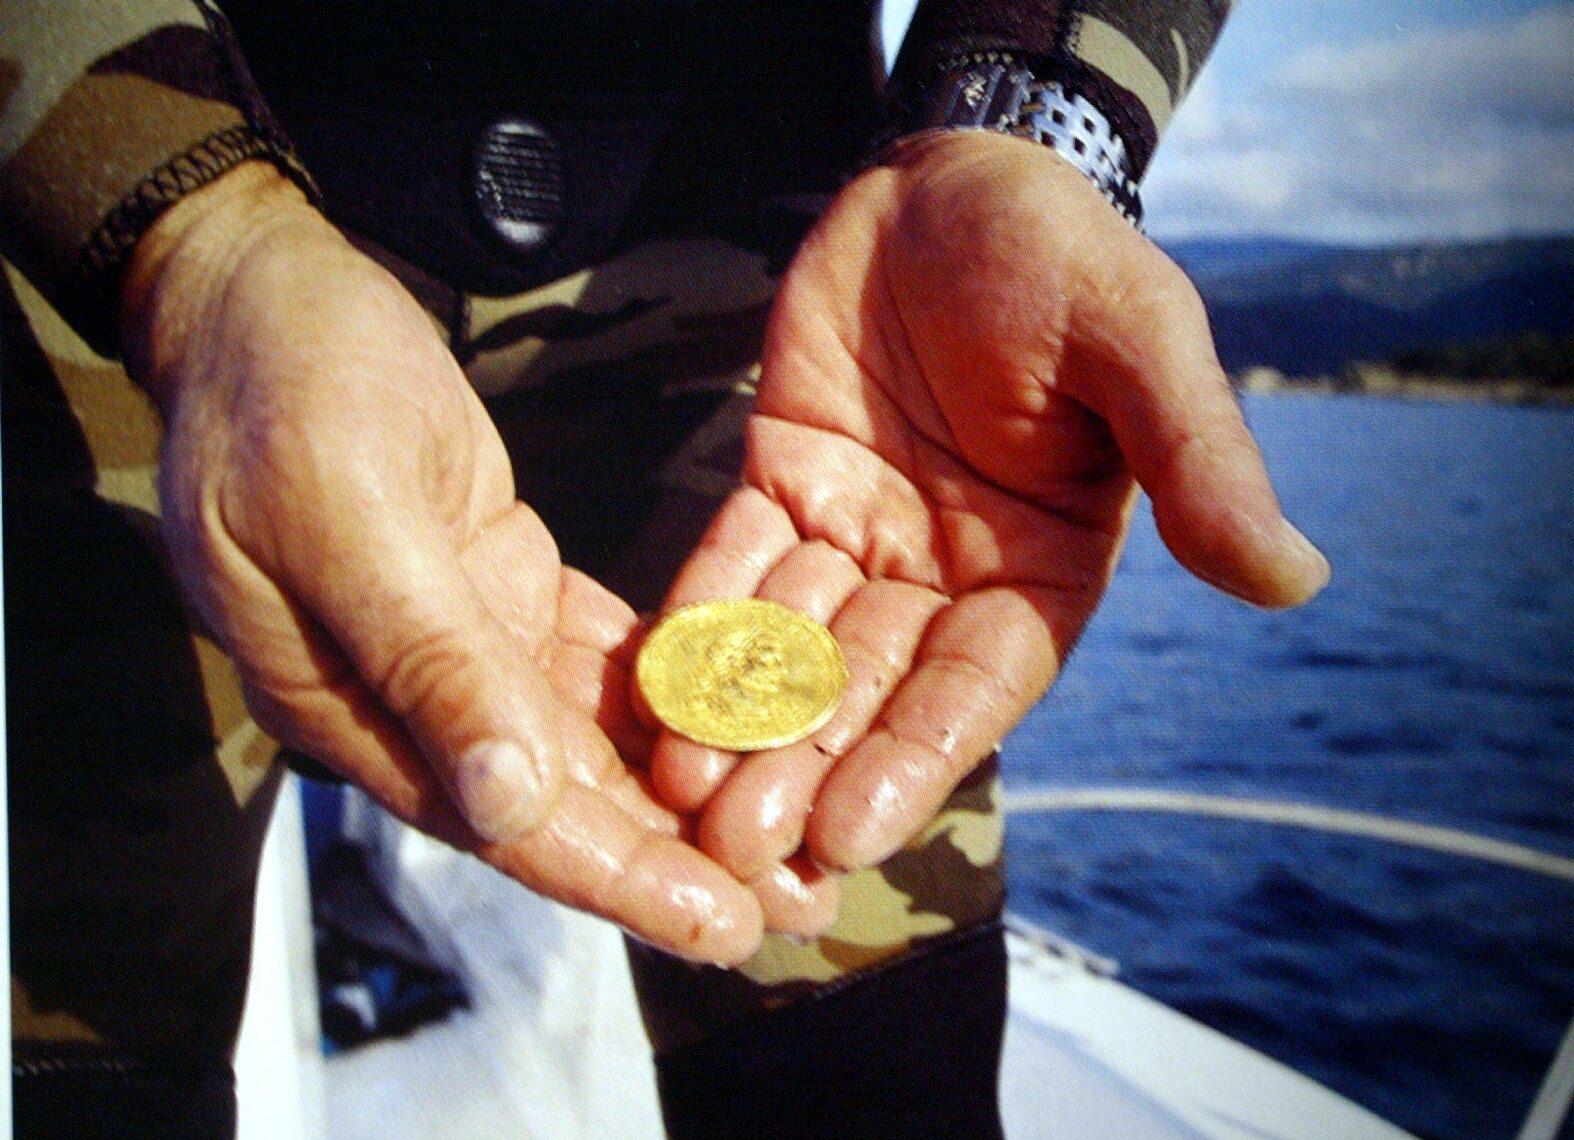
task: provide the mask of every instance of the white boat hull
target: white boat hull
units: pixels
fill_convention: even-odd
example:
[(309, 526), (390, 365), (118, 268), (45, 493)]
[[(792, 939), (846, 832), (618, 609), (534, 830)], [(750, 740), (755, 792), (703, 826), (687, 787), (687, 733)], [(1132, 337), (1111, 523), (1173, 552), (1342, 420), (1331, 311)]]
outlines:
[[(474, 1007), (404, 1038), (371, 1044), (323, 1062), (314, 1049), (315, 991), (309, 940), (283, 928), (307, 913), (300, 828), (279, 812), (262, 865), (253, 983), (237, 1061), (241, 1139), (288, 1136), (393, 1140), (476, 1135), (529, 1135), (554, 1139), (661, 1136), (650, 1063), (617, 930), (530, 894), (479, 863), (413, 831), (360, 801), (347, 815), (346, 830), (373, 853), (370, 862), (390, 900), (439, 948), (474, 996)], [(1001, 1087), (1006, 1132), (1015, 1140), (1185, 1137), (1394, 1140), (1407, 1134), (1308, 1078), (1027, 936), (1009, 935), (1011, 1000)]]

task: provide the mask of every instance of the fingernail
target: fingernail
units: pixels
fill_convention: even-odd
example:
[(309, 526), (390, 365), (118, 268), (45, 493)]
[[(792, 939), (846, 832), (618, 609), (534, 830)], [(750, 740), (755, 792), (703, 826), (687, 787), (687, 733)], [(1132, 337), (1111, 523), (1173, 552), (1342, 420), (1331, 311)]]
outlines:
[(1283, 543), (1298, 571), (1297, 575), (1304, 590), (1304, 597), (1308, 599), (1324, 588), (1330, 579), (1331, 569), (1329, 561), (1299, 530), (1286, 520), (1281, 520), (1281, 536)]
[(523, 750), (513, 742), (491, 741), (474, 746), (461, 758), (455, 777), (455, 793), (460, 809), (474, 831), (488, 841), (499, 842), (515, 837), (535, 823), (542, 790), (535, 766)]

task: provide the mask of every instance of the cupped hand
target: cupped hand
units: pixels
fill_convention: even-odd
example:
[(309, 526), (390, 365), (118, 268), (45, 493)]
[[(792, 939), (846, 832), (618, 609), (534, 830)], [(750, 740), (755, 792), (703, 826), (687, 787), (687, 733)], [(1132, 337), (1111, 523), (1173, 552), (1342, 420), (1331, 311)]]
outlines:
[[(650, 942), (694, 959), (735, 964), (754, 951), (762, 931), (761, 903), (749, 889), (680, 838), (681, 820), (653, 800), (620, 759), (612, 741), (644, 748), (626, 699), (631, 610), (591, 580), (561, 565), (553, 540), (535, 514), (516, 500), (509, 459), (492, 423), (423, 311), (389, 275), (355, 250), (271, 167), (243, 166), (170, 211), (137, 246), (121, 296), (128, 365), (157, 398), (168, 425), (160, 469), (162, 527), (187, 600), (236, 662), (250, 710), (270, 735), (331, 765), (409, 823), (475, 853), (536, 891), (609, 918)], [(788, 928), (835, 896), (813, 873), (766, 868), (758, 889), (777, 926)]]
[(1039, 145), (982, 132), (923, 136), (846, 187), (811, 234), (784, 279), (767, 335), (758, 400), (748, 431), (744, 486), (725, 504), (674, 586), (667, 605), (751, 595), (778, 601), (829, 624), (846, 653), (852, 682), (830, 724), (802, 744), (741, 758), (664, 734), (653, 750), (653, 783), (665, 802), (683, 811), (701, 809), (700, 846), (743, 877), (805, 845), (820, 864), (848, 870), (880, 862), (927, 824), (949, 793), (1045, 692), (1097, 604), (1118, 561), (1138, 483), (1151, 495), (1160, 532), (1174, 555), (1199, 578), (1254, 604), (1274, 608), (1304, 603), (1327, 581), (1327, 562), (1285, 519), (1215, 354), (1202, 302), (1182, 272), (1115, 212), (1073, 167)]

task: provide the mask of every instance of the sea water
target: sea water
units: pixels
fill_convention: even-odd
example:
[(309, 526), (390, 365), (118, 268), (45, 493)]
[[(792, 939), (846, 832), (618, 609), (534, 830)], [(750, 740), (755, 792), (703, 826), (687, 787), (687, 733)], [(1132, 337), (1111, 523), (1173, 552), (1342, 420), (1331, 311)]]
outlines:
[[(1564, 410), (1400, 401), (1358, 396), (1248, 397), (1245, 406), (1289, 515), (1328, 554), (1335, 571), (1329, 588), (1306, 609), (1270, 615), (1230, 601), (1189, 578), (1166, 553), (1143, 509), (1114, 585), (1055, 689), (1007, 742), (1007, 788), (1125, 786), (1292, 800), (1445, 825), (1574, 857), (1574, 413)], [(1478, 861), (1367, 839), (1264, 824), (1169, 814), (1079, 811), (1011, 816), (1007, 830), (1013, 908), (1118, 962), (1122, 981), (1295, 1067), (1408, 1129), (1429, 1137), (1513, 1136), (1574, 1012), (1574, 884)]]

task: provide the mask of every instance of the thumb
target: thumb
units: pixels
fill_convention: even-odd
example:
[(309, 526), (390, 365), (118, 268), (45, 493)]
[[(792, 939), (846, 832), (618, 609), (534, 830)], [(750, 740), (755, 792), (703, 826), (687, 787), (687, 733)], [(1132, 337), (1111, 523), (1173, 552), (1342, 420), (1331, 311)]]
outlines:
[(376, 537), (362, 532), (352, 555), (340, 565), (318, 566), (300, 592), (369, 688), (406, 729), (472, 829), (486, 841), (504, 842), (538, 826), (549, 816), (561, 792), (564, 776), (560, 712), (551, 686), (536, 664), (509, 644), (461, 567), (457, 552), (446, 536), (429, 531)]
[(1152, 500), (1160, 535), (1180, 562), (1205, 581), (1254, 604), (1274, 608), (1303, 604), (1323, 588), (1329, 577), (1328, 561), (1283, 515), (1262, 460), (1215, 353), (1205, 309), (1195, 290), (1177, 268), (1169, 266), (1162, 286), (1144, 290), (1146, 301), (1102, 313), (1103, 359), (1077, 395), (1109, 423), (1126, 462)]

